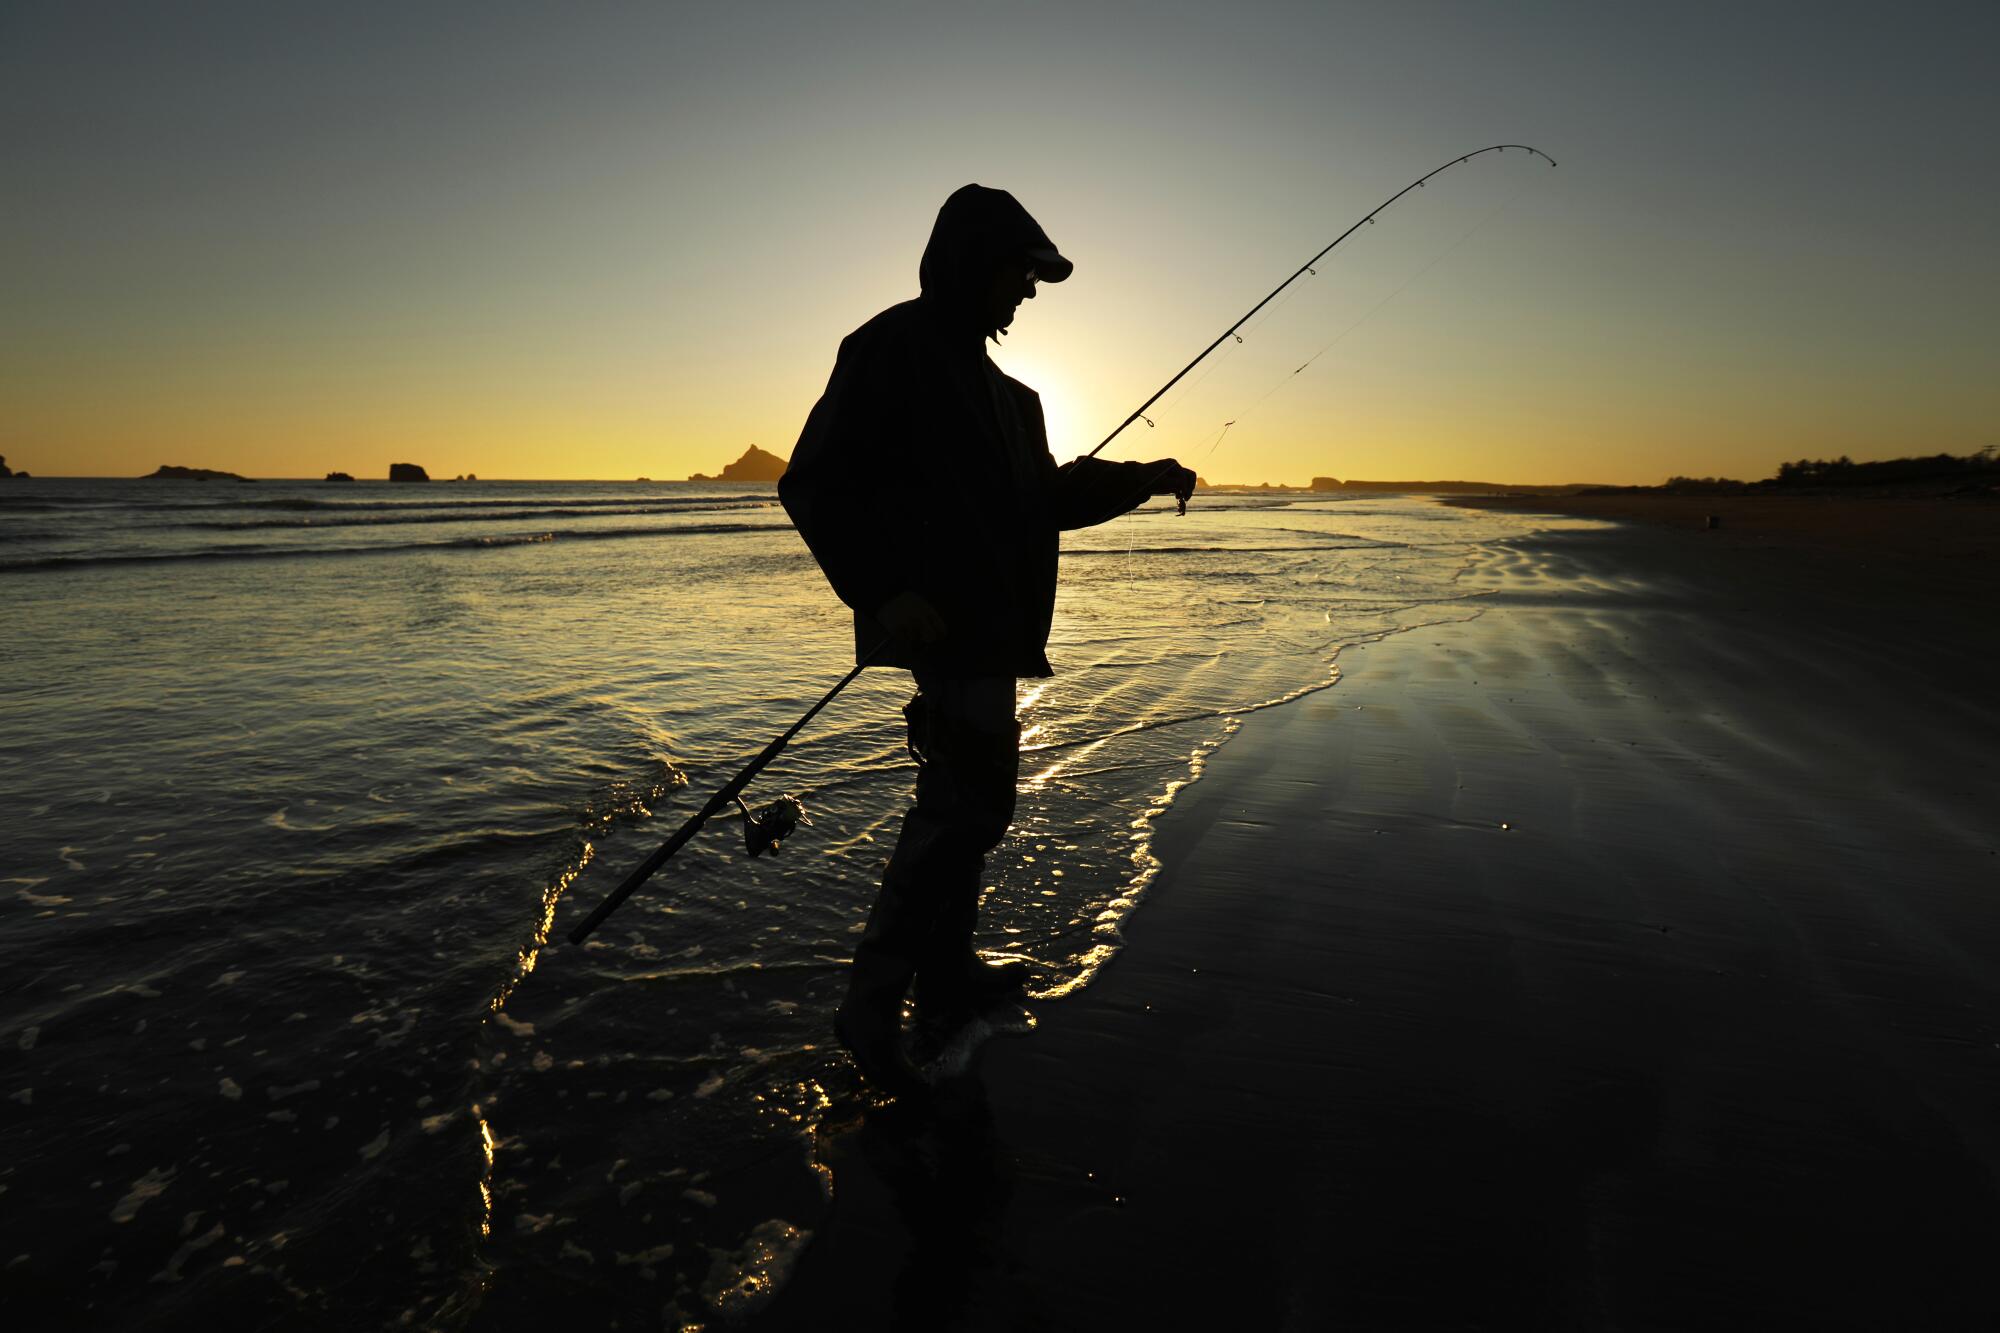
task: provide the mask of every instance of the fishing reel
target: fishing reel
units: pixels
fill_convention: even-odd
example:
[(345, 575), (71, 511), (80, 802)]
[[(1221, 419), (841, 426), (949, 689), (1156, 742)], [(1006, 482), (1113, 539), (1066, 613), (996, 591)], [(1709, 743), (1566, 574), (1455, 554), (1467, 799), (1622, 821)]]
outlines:
[(801, 802), (794, 796), (787, 794), (753, 811), (739, 796), (734, 798), (743, 818), (747, 856), (755, 858), (767, 850), (776, 855), (783, 840), (791, 835), (801, 823), (810, 826), (811, 822)]

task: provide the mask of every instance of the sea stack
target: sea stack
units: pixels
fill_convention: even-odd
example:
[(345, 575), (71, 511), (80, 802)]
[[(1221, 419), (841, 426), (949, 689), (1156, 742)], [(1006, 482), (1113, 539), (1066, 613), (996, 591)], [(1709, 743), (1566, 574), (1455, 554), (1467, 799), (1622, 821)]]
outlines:
[(355, 480), (352, 475), (341, 471), (333, 471), (325, 475), (324, 482), (345, 482), (350, 483)]
[(187, 480), (195, 481), (228, 480), (242, 482), (250, 480), (232, 472), (175, 465), (162, 465), (144, 479)]
[(783, 476), (787, 466), (787, 460), (760, 448), (753, 443), (738, 460), (725, 466), (717, 477), (696, 473), (689, 477), (690, 482), (775, 482)]
[(392, 463), (389, 470), (388, 480), (392, 482), (427, 482), (431, 480), (426, 470), (420, 465), (405, 463)]

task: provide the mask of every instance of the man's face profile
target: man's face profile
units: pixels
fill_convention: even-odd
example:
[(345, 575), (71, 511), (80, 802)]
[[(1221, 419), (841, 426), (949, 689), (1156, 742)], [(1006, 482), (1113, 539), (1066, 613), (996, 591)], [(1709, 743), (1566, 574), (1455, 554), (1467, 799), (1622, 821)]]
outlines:
[(1032, 267), (1023, 260), (1005, 263), (995, 270), (988, 289), (986, 310), (992, 329), (1004, 330), (1009, 327), (1021, 301), (1025, 299), (1034, 299), (1038, 280)]

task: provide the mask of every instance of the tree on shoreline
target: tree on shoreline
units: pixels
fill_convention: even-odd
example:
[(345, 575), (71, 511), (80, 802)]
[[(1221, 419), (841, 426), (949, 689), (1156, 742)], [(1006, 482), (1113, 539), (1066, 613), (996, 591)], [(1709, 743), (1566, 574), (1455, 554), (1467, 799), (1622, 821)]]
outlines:
[(1941, 454), (1857, 463), (1845, 455), (1829, 460), (1801, 459), (1781, 464), (1774, 477), (1751, 483), (1724, 477), (1671, 476), (1660, 489), (1679, 494), (1721, 494), (1775, 490), (1892, 484), (2000, 474), (2000, 459), (1996, 459), (1996, 447), (1990, 445), (1966, 456)]

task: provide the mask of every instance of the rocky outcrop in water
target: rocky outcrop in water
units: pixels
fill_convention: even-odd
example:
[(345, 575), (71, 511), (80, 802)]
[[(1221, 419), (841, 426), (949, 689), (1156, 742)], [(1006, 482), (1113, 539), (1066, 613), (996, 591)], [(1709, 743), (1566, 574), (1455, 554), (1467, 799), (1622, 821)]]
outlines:
[(16, 473), (6, 465), (4, 456), (0, 456), (0, 479), (10, 478), (16, 476), (26, 476), (26, 473)]
[(339, 471), (327, 473), (324, 479), (325, 482), (346, 482), (351, 483), (356, 479), (350, 474)]
[(243, 482), (251, 480), (229, 471), (195, 468), (173, 465), (162, 465), (153, 473), (142, 479), (158, 479), (199, 481), (224, 480)]
[(390, 466), (388, 480), (392, 482), (427, 482), (431, 480), (426, 470), (420, 465), (405, 463), (395, 463)]
[(752, 444), (738, 460), (725, 466), (717, 477), (696, 473), (689, 477), (690, 482), (775, 482), (783, 476), (787, 466), (787, 460)]

